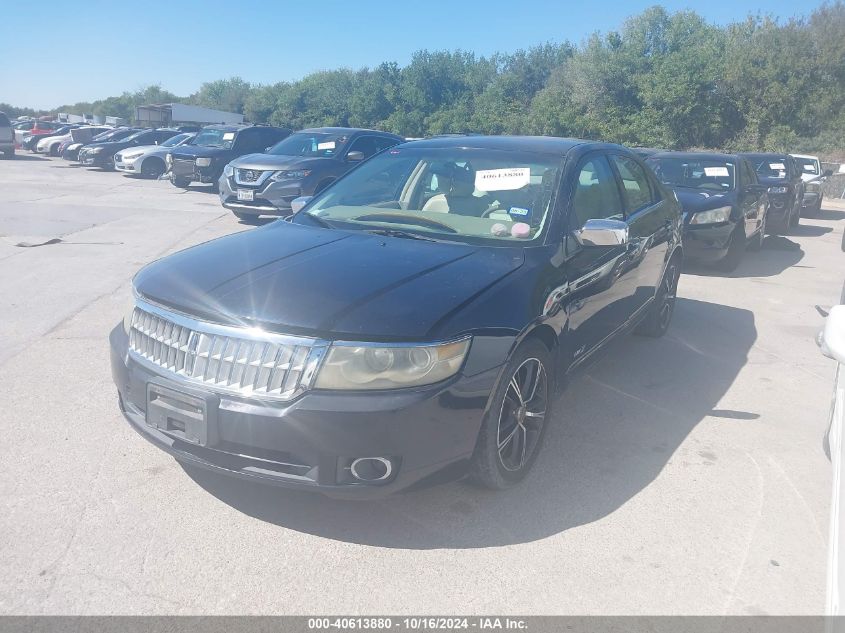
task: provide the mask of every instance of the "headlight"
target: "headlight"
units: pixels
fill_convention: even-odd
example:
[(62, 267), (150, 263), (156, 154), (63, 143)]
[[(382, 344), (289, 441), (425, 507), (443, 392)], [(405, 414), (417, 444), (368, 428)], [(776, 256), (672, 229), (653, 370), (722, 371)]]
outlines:
[(785, 194), (789, 192), (789, 188), (785, 186), (776, 186), (768, 188), (768, 193), (773, 194)]
[(169, 152), (165, 157), (165, 160), (166, 164), (168, 167), (172, 165), (172, 160), (173, 162), (172, 156)]
[(99, 153), (103, 151), (103, 147), (99, 146), (101, 147), (90, 148), (92, 149), (88, 150), (89, 153)]
[(311, 170), (280, 170), (282, 171), (276, 171), (270, 179), (274, 181), (293, 180), (300, 180), (311, 174)]
[(143, 154), (143, 152), (135, 152), (137, 153), (132, 153), (120, 154), (116, 155), (122, 160), (132, 160), (137, 158)]
[(231, 164), (227, 164), (224, 168), (223, 173), (225, 177), (229, 178), (233, 176), (234, 172), (234, 168)]
[(709, 224), (725, 222), (729, 220), (731, 212), (731, 207), (726, 206), (720, 208), (694, 213), (690, 221), (690, 224)]
[(133, 314), (135, 309), (137, 294), (133, 285), (131, 289), (126, 308), (124, 312), (123, 325), (124, 332), (128, 335), (131, 327)]
[(317, 377), (315, 387), (325, 389), (354, 390), (389, 389), (433, 384), (454, 375), (460, 369), (470, 345), (470, 338), (460, 341), (443, 344), (414, 346), (360, 345), (336, 345), (331, 347)]
[(198, 157), (195, 162), (196, 166), (201, 167), (207, 167), (211, 165), (211, 158), (207, 157)]

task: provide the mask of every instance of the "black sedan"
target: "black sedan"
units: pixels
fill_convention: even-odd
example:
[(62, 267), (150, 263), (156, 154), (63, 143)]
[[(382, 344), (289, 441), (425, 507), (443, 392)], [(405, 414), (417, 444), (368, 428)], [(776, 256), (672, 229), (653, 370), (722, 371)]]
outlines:
[(181, 461), (230, 475), (338, 496), (375, 497), (416, 485), (468, 473), (479, 483), (497, 489), (514, 485), (528, 473), (540, 449), (556, 392), (569, 373), (627, 329), (658, 337), (670, 326), (682, 258), (680, 204), (633, 153), (621, 146), (568, 139), (476, 136), (431, 139), (398, 145), (364, 162), (315, 196), (291, 219), (196, 246), (152, 263), (134, 277), (132, 306), (110, 336), (112, 372), (125, 418), (143, 437)]
[(695, 153), (665, 152), (652, 155), (647, 161), (661, 182), (672, 188), (682, 206), (684, 215), (684, 243), (686, 257), (716, 264), (721, 269), (730, 271), (737, 267), (747, 247), (756, 250), (761, 249), (766, 230), (767, 214), (767, 187), (759, 182), (751, 164), (740, 156), (715, 153)]
[(118, 140), (113, 139), (89, 144), (79, 151), (78, 160), (83, 166), (96, 167), (109, 170), (114, 168), (114, 155), (118, 152), (131, 147), (155, 145), (164, 141), (179, 133), (174, 129), (150, 129), (146, 130), (139, 130)]
[(773, 231), (784, 232), (799, 225), (805, 185), (801, 177), (801, 171), (795, 159), (788, 154), (766, 153), (747, 153), (739, 155), (749, 161), (756, 173), (760, 183), (767, 186), (771, 218), (770, 227)]

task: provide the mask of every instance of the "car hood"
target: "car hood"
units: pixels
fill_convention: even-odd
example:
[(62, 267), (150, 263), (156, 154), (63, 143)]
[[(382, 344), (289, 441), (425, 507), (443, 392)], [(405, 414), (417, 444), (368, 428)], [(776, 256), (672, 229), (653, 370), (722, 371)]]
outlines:
[(684, 213), (693, 213), (733, 205), (735, 198), (735, 191), (722, 192), (676, 187), (672, 190), (674, 190), (682, 207)]
[(217, 157), (231, 154), (232, 149), (192, 145), (174, 147), (170, 152), (173, 157), (183, 157), (187, 159), (193, 159), (199, 157)]
[(315, 228), (279, 221), (262, 228), (221, 238), (166, 257), (145, 267), (135, 278), (135, 288), (141, 296), (160, 305), (209, 321), (249, 326), (260, 326), (272, 331), (354, 340), (425, 340), (454, 336), (460, 332), (444, 332), (438, 327), (480, 293), (520, 267), (524, 261), (523, 249), (495, 248), (377, 236), (367, 233)]
[(279, 155), (260, 154), (251, 154), (240, 157), (231, 162), (232, 167), (257, 170), (278, 170), (315, 168), (320, 165), (337, 162), (337, 158), (291, 156)]
[(168, 150), (171, 148), (163, 148), (157, 145), (147, 145), (145, 146), (140, 146), (128, 147), (122, 152), (126, 153), (130, 153), (145, 154), (152, 151), (157, 150)]
[(818, 180), (821, 178), (821, 175), (814, 174), (808, 173), (802, 173), (801, 176), (802, 181), (807, 182)]

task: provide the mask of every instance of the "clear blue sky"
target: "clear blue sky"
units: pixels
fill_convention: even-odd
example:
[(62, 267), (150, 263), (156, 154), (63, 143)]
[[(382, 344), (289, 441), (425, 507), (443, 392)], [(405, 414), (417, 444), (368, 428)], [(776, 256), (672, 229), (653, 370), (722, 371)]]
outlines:
[(0, 102), (45, 109), (80, 101), (91, 101), (155, 83), (183, 97), (197, 90), (202, 82), (236, 75), (256, 84), (298, 79), (314, 70), (373, 66), (385, 60), (406, 64), (415, 50), (464, 49), (483, 56), (498, 51), (507, 52), (548, 41), (578, 43), (595, 30), (603, 32), (619, 28), (625, 18), (657, 3), (672, 11), (691, 8), (713, 23), (726, 24), (757, 13), (785, 18), (807, 14), (822, 2), (717, 0), (652, 2), (631, 0), (599, 0), (572, 2), (565, 0), (168, 0), (113, 1), (101, 0), (41, 0), (33, 4), (20, 0), (2, 0), (5, 27), (0, 43)]

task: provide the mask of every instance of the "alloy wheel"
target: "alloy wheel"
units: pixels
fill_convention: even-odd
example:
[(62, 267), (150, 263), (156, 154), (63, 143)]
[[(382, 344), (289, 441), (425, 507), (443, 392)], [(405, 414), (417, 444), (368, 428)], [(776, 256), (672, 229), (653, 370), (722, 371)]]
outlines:
[(504, 469), (511, 472), (519, 471), (526, 465), (537, 448), (545, 420), (548, 395), (548, 383), (545, 368), (542, 362), (536, 358), (527, 358), (512, 375), (503, 400), (498, 422), (497, 445), (499, 460)]

